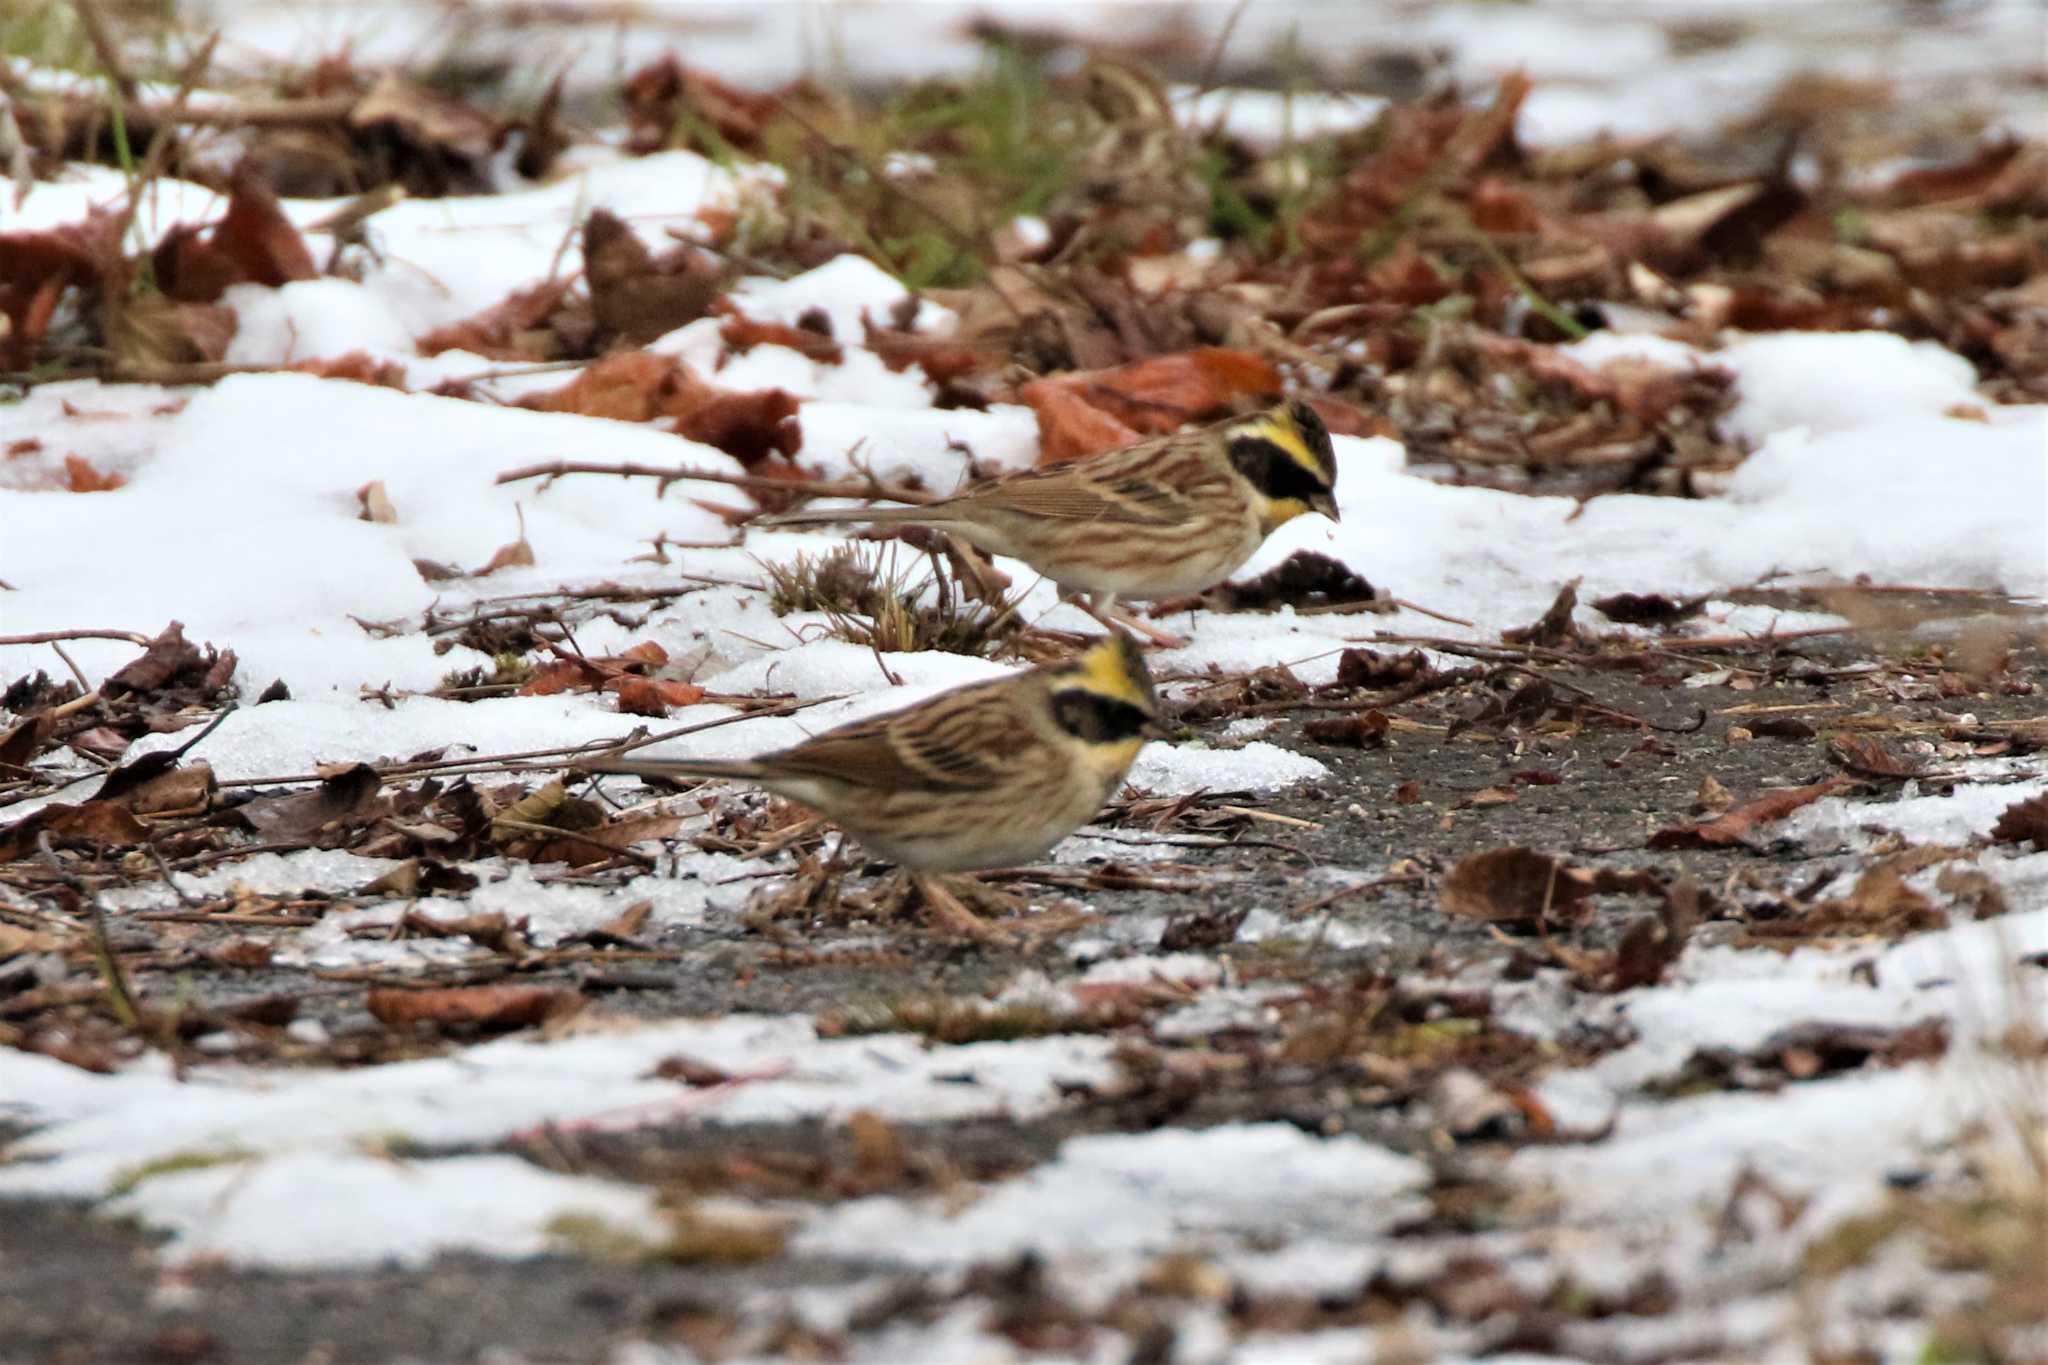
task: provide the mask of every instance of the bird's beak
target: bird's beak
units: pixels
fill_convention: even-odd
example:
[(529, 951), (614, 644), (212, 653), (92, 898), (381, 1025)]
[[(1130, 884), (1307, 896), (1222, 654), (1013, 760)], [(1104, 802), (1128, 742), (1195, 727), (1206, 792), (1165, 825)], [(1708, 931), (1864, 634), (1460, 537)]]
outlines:
[(1145, 739), (1165, 741), (1171, 739), (1179, 728), (1165, 718), (1153, 717), (1140, 732)]
[(1333, 491), (1327, 491), (1316, 494), (1308, 501), (1311, 509), (1325, 516), (1333, 522), (1339, 521), (1339, 514)]

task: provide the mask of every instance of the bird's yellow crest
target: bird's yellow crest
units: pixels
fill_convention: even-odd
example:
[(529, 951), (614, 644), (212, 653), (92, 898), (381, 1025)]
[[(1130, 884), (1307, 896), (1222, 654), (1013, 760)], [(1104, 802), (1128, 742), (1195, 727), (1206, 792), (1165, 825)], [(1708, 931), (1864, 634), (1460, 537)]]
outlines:
[(1091, 648), (1074, 661), (1073, 667), (1088, 688), (1104, 696), (1127, 702), (1150, 713), (1155, 705), (1148, 669), (1136, 644), (1128, 636), (1118, 633)]

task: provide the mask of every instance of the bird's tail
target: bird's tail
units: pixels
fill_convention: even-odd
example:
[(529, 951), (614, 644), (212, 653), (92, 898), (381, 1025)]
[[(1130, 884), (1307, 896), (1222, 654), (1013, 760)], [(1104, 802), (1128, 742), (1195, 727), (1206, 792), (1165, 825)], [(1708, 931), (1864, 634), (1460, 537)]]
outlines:
[(757, 519), (752, 525), (766, 527), (859, 523), (871, 525), (937, 525), (952, 520), (948, 515), (931, 506), (896, 508), (879, 508), (805, 509)]

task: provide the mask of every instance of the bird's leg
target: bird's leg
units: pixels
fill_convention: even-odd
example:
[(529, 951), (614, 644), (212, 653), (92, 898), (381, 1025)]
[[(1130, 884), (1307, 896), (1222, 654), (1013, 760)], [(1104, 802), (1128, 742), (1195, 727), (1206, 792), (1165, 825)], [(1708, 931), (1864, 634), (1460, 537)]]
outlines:
[(1190, 643), (1188, 639), (1157, 628), (1128, 614), (1116, 611), (1114, 594), (1073, 595), (1070, 600), (1097, 622), (1107, 627), (1125, 629), (1143, 638), (1156, 647), (1169, 649), (1185, 647)]
[(923, 874), (912, 874), (912, 880), (922, 894), (926, 905), (940, 926), (975, 941), (1014, 944), (1021, 936), (1019, 930), (989, 923), (967, 907), (941, 877)]

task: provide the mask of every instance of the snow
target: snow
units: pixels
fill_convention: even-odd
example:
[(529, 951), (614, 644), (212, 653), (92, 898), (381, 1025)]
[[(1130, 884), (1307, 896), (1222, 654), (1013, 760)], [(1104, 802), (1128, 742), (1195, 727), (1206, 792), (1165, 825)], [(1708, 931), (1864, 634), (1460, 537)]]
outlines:
[[(349, 1226), (351, 1199), (391, 1160), (376, 1150), (401, 1141), (423, 1147), (488, 1145), (545, 1123), (615, 1126), (713, 1113), (724, 1122), (839, 1121), (860, 1108), (896, 1121), (1042, 1112), (1057, 1103), (1059, 1084), (1108, 1080), (1110, 1040), (1074, 1036), (932, 1048), (908, 1034), (819, 1040), (809, 1018), (742, 1016), (639, 1027), (614, 1020), (550, 1041), (511, 1039), (478, 1045), (454, 1056), (348, 1071), (267, 1072), (200, 1064), (177, 1076), (159, 1061), (141, 1061), (117, 1076), (90, 1076), (51, 1058), (9, 1049), (0, 1052), (0, 1120), (32, 1121), (36, 1130), (9, 1148), (10, 1163), (0, 1167), (0, 1196), (95, 1198), (132, 1186), (130, 1209), (191, 1235), (204, 1225), (202, 1247), (247, 1263), (308, 1264), (330, 1254), (361, 1260), (396, 1254), (401, 1235), (373, 1215)], [(495, 1250), (532, 1251), (529, 1233), (569, 1206), (595, 1200), (600, 1211), (621, 1207), (596, 1181), (560, 1186), (538, 1181), (506, 1188), (502, 1227), (516, 1234)], [(460, 1225), (467, 1217), (484, 1168), (444, 1165), (454, 1158), (422, 1158), (402, 1165), (426, 1173), (408, 1187), (419, 1227)], [(698, 1092), (648, 1076), (654, 1066), (677, 1053), (748, 1079)], [(203, 1164), (233, 1157), (231, 1215), (217, 1225), (201, 1219), (227, 1169)], [(322, 1205), (322, 1240), (291, 1234), (308, 1204)], [(319, 1187), (303, 1191), (292, 1174), (316, 1173)], [(489, 1247), (488, 1226), (464, 1246)]]
[(300, 1152), (246, 1164), (238, 1161), (154, 1175), (105, 1206), (111, 1216), (136, 1218), (173, 1233), (165, 1254), (175, 1261), (206, 1259), (278, 1270), (308, 1270), (396, 1265), (415, 1269), (443, 1253), (465, 1251), (510, 1258), (536, 1256), (561, 1243), (550, 1231), (564, 1220), (594, 1219), (603, 1228), (658, 1243), (665, 1227), (652, 1190), (547, 1171), (515, 1156), (475, 1156), (426, 1161), (372, 1158), (350, 1153)]
[(1353, 1136), (1317, 1139), (1290, 1125), (1271, 1123), (1069, 1139), (1053, 1160), (990, 1191), (961, 1212), (948, 1211), (944, 1201), (917, 1202), (886, 1198), (850, 1201), (814, 1220), (796, 1239), (796, 1250), (826, 1255), (873, 1255), (879, 1247), (910, 1265), (960, 1265), (1032, 1251), (1091, 1264), (1187, 1246), (1249, 1245), (1264, 1232), (1360, 1232), (1397, 1221), (1415, 1210), (1414, 1193), (1428, 1184), (1425, 1166)]
[[(1735, 371), (1738, 404), (1723, 426), (1745, 440), (1758, 443), (1800, 427), (1814, 436), (1857, 430), (1910, 415), (1938, 417), (1956, 409), (1982, 407), (1974, 388), (1974, 369), (1967, 360), (1931, 342), (1911, 342), (1895, 335), (1875, 333), (1787, 334), (1741, 336), (1710, 355), (1711, 362)], [(1922, 467), (1941, 467), (1923, 457), (1915, 462)], [(1815, 375), (1826, 375), (1826, 383), (1815, 383)]]
[(1148, 745), (1142, 752), (1128, 779), (1130, 786), (1159, 795), (1181, 795), (1199, 791), (1231, 791), (1270, 792), (1328, 775), (1328, 768), (1314, 759), (1259, 740), (1235, 749), (1206, 749), (1192, 745)]

